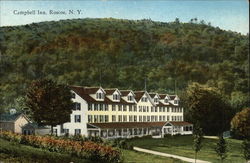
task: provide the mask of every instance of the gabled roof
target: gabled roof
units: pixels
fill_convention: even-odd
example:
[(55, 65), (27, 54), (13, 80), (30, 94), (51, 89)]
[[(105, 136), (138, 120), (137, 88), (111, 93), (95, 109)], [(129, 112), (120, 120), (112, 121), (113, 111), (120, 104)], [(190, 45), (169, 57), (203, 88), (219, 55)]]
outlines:
[(116, 88), (107, 88), (109, 89), (104, 89), (104, 90), (106, 93), (106, 95), (111, 95), (116, 91), (118, 91), (119, 95), (120, 94), (122, 93)]
[[(98, 101), (93, 98), (87, 93), (89, 93), (88, 89), (87, 92), (85, 88), (86, 87), (70, 86), (71, 90), (72, 90), (77, 94), (83, 99), (89, 103), (95, 103), (110, 104), (135, 104), (130, 102), (131, 103), (129, 103), (122, 99), (121, 98), (119, 102), (117, 102), (113, 101), (106, 97), (105, 97), (103, 101)], [(99, 89), (98, 87), (97, 91)]]
[(133, 91), (131, 90), (120, 90), (120, 91), (122, 95), (122, 96), (126, 96), (131, 92), (135, 95)]
[(166, 99), (164, 98), (168, 95), (164, 94), (159, 94), (160, 99)]
[(134, 92), (135, 96), (135, 100), (138, 102), (142, 97), (145, 93), (145, 91), (138, 91)]
[(170, 100), (174, 100), (175, 99), (177, 95), (169, 95), (170, 99)]
[(17, 120), (21, 115), (24, 115), (21, 113), (17, 113), (13, 114), (7, 113), (2, 113), (4, 114), (0, 114), (0, 121), (4, 121), (13, 122)]

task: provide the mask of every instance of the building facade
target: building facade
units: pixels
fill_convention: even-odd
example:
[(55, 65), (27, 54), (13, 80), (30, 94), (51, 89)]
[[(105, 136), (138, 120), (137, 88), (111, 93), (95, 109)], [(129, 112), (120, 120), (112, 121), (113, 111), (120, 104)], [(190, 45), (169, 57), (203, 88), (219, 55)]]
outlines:
[(22, 113), (17, 113), (13, 108), (12, 110), (11, 108), (10, 113), (5, 113), (0, 115), (0, 131), (9, 131), (17, 133), (22, 133), (22, 127), (27, 124), (29, 123), (29, 119)]
[(110, 89), (104, 89), (101, 87), (89, 87), (71, 86), (72, 95), (72, 99), (74, 103), (74, 109), (71, 115), (71, 121), (54, 127), (53, 132), (58, 135), (68, 134), (73, 135), (79, 134), (87, 136), (100, 136), (105, 138), (128, 137), (148, 135), (181, 134), (192, 134), (192, 124), (185, 122), (183, 115), (184, 111), (180, 104), (180, 100), (177, 95), (173, 95), (153, 93), (149, 93), (145, 91), (120, 90), (116, 88)]

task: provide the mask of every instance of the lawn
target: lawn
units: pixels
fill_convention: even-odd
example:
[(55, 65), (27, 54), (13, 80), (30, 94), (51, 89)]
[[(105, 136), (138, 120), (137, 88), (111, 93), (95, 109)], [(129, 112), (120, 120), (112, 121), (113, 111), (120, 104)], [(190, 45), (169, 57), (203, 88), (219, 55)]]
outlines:
[[(72, 161), (72, 162), (77, 163), (90, 163), (92, 162), (87, 160), (76, 158), (78, 157), (72, 157), (71, 155), (67, 154), (62, 154), (55, 152), (51, 152), (37, 148), (12, 142), (7, 141), (2, 139), (0, 139), (0, 162), (2, 161), (11, 163), (15, 162), (30, 163), (52, 163), (50, 162), (57, 163), (68, 163)], [(126, 150), (122, 150), (122, 154), (124, 163), (186, 163), (184, 162), (176, 159), (157, 156), (134, 151)]]
[[(144, 138), (136, 139), (132, 139), (129, 143), (135, 146), (147, 149), (149, 149), (161, 152), (178, 155), (193, 158), (194, 154), (194, 152), (192, 148), (193, 146), (193, 140), (192, 136), (174, 136), (172, 137), (171, 136), (164, 138), (160, 139)], [(228, 156), (224, 162), (231, 163), (245, 163), (245, 161), (243, 158), (241, 146), (242, 141), (231, 139), (226, 139), (226, 140), (228, 144), (228, 150), (229, 150), (227, 154)], [(213, 162), (214, 163), (220, 162), (218, 158), (214, 149), (218, 140), (214, 139), (204, 139), (203, 142), (203, 146), (201, 150), (198, 154), (198, 159), (209, 161)]]
[(123, 153), (124, 163), (187, 163), (185, 162), (177, 159), (171, 158), (169, 158), (158, 156), (153, 155), (139, 152), (128, 150), (123, 150), (122, 153)]

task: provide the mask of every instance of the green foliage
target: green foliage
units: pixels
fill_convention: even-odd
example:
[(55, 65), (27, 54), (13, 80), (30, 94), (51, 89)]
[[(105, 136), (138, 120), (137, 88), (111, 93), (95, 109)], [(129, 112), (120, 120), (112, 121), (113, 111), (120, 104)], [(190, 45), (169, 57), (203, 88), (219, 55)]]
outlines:
[(242, 144), (243, 154), (244, 157), (246, 161), (250, 160), (250, 140), (246, 139), (245, 139)]
[(147, 19), (141, 20), (125, 20), (108, 18), (102, 19), (88, 19), (82, 19), (66, 20), (36, 23), (22, 26), (0, 27), (0, 107), (7, 108), (17, 97), (25, 95), (25, 90), (31, 81), (44, 77), (52, 79), (64, 84), (94, 86), (101, 84), (104, 87), (117, 87), (123, 89), (141, 90), (146, 76), (148, 83), (147, 90), (158, 91), (165, 93), (173, 93), (175, 90), (175, 82), (177, 92), (185, 89), (189, 82), (198, 82), (203, 84), (207, 83), (214, 87), (217, 87), (229, 97), (233, 91), (240, 91), (247, 94), (248, 90), (247, 83), (249, 77), (247, 55), (249, 51), (249, 35), (245, 36), (234, 32), (226, 31), (207, 25), (201, 20), (199, 24), (198, 18), (194, 18), (191, 23), (181, 23), (177, 18), (175, 22), (166, 23), (160, 22), (156, 22)]
[(197, 124), (196, 124), (194, 129), (193, 138), (194, 136), (193, 142), (193, 146), (195, 153), (195, 163), (196, 163), (197, 155), (197, 153), (201, 150), (202, 146), (203, 133), (202, 128), (199, 128), (201, 127)]
[(207, 135), (217, 135), (217, 134), (222, 132), (226, 129), (229, 129), (229, 123), (231, 119), (231, 108), (229, 105), (222, 96), (222, 95), (217, 89), (213, 87), (209, 87), (206, 85), (201, 85), (197, 83), (193, 83), (188, 86), (188, 87), (185, 93), (184, 102), (185, 100), (186, 110), (187, 110), (186, 115), (186, 119), (194, 124), (198, 123), (203, 130), (203, 132)]
[(218, 143), (217, 144), (215, 150), (218, 156), (220, 157), (221, 161), (222, 163), (223, 161), (227, 156), (226, 154), (227, 152), (227, 144), (224, 138), (223, 137), (222, 133), (219, 137)]
[(38, 124), (45, 125), (49, 125), (53, 126), (61, 124), (70, 121), (70, 115), (72, 111), (73, 107), (73, 103), (71, 100), (71, 93), (68, 87), (64, 85), (59, 85), (51, 80), (43, 79), (32, 82), (27, 92), (27, 100), (26, 102), (28, 107), (30, 108), (32, 117)]
[(239, 112), (235, 115), (231, 121), (231, 128), (233, 131), (234, 136), (236, 137), (245, 138), (249, 138), (250, 136), (250, 108), (246, 108), (244, 109), (240, 112)]

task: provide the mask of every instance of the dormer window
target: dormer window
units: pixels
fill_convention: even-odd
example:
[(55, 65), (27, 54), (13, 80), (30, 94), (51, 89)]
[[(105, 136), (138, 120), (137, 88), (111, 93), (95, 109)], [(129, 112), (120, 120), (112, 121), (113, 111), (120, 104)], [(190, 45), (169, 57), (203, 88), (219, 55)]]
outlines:
[(96, 99), (104, 99), (104, 94), (100, 92), (98, 93), (96, 93)]
[(127, 96), (128, 101), (133, 101), (133, 99), (134, 99), (132, 95), (128, 95), (130, 96)]
[(120, 95), (117, 94), (113, 94), (113, 100), (120, 100)]
[(168, 103), (168, 99), (165, 99), (164, 102), (167, 103)]
[(159, 102), (159, 99), (158, 98), (154, 98), (154, 102), (157, 103)]
[(74, 100), (76, 95), (75, 94), (75, 93), (72, 93), (71, 95)]
[(142, 97), (141, 101), (143, 102), (147, 102), (148, 98), (147, 100), (147, 97)]
[(178, 104), (178, 100), (174, 100), (174, 104)]

